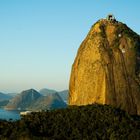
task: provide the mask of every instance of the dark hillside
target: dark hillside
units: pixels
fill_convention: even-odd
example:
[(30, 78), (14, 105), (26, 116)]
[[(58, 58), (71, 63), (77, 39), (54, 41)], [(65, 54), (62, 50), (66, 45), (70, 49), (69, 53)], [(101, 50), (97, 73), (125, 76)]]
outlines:
[(93, 104), (95, 105), (80, 106), (80, 107), (76, 106), (72, 106), (67, 108), (68, 109), (62, 109), (50, 111), (43, 112), (33, 113), (21, 119), (20, 121), (14, 122), (1, 121), (0, 124), (0, 139), (8, 138), (7, 139), (7, 140), (12, 139), (16, 140), (18, 137), (18, 140), (24, 138), (31, 140), (33, 139), (42, 140), (40, 139), (49, 140), (139, 140), (140, 136), (140, 117), (138, 116), (131, 116), (124, 111), (121, 110), (108, 105), (103, 105)]

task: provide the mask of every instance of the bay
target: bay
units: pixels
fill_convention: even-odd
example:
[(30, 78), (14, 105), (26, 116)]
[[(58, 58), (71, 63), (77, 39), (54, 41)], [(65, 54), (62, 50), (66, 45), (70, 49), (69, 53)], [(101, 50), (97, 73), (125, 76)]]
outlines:
[(0, 109), (0, 119), (5, 120), (10, 120), (11, 119), (15, 121), (15, 120), (19, 120), (20, 118), (20, 111), (14, 110), (8, 110)]

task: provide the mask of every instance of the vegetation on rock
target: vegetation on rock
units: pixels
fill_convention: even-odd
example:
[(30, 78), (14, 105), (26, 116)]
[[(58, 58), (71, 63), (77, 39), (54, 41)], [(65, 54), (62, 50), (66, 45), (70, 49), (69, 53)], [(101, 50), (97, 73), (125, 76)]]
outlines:
[(20, 120), (15, 122), (10, 121), (5, 121), (1, 120), (0, 123), (0, 139), (11, 140), (9, 139), (20, 140), (25, 139), (25, 138), (29, 140), (35, 139), (36, 140), (61, 140), (59, 139), (68, 140), (93, 140), (91, 139), (98, 140), (139, 140), (140, 136), (140, 117), (138, 116), (131, 116), (124, 111), (121, 110), (108, 105), (103, 105), (93, 104), (95, 105), (79, 106), (71, 106), (66, 109), (62, 109), (50, 111), (34, 113), (28, 115), (24, 117)]

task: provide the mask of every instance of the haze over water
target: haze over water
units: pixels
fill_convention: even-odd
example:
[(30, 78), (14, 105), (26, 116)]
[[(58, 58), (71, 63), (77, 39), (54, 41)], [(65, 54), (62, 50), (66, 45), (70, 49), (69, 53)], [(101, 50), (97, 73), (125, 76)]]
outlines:
[(21, 112), (17, 111), (12, 110), (14, 111), (3, 110), (5, 109), (0, 109), (0, 119), (9, 120), (10, 119), (15, 120), (19, 120), (20, 118), (20, 114), (19, 113)]

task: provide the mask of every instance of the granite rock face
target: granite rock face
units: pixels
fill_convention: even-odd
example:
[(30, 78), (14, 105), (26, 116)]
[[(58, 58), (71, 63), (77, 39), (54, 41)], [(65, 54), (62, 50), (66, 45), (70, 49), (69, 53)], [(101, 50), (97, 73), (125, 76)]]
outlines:
[(69, 89), (69, 105), (85, 105), (94, 103), (105, 104), (109, 104), (122, 109), (126, 111), (131, 114), (140, 114), (140, 54), (140, 37), (123, 23), (116, 21), (110, 21), (103, 19), (95, 23), (92, 27), (84, 41), (82, 43), (78, 51), (76, 58), (72, 67)]

